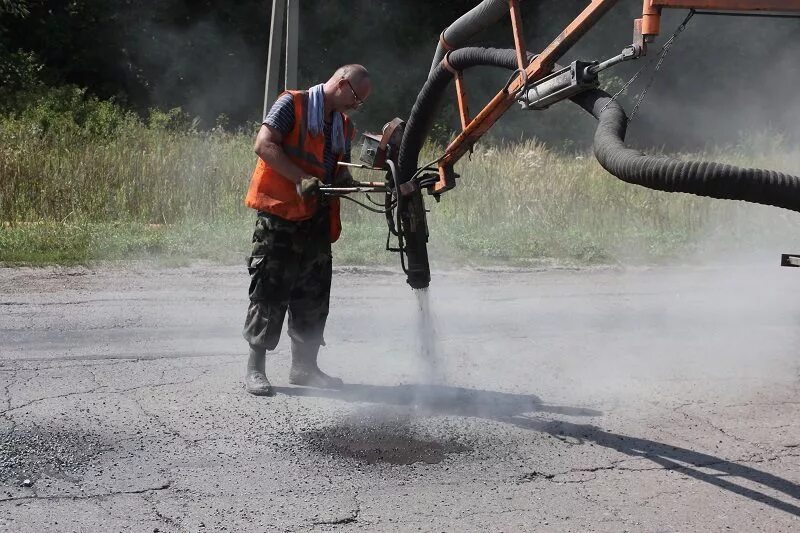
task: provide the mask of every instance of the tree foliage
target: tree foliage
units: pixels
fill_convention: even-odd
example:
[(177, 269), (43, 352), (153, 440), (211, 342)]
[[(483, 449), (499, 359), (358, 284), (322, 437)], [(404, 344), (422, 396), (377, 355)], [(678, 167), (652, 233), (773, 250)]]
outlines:
[[(182, 112), (199, 119), (199, 127), (209, 128), (221, 122), (236, 126), (258, 123), (262, 106), (271, 1), (263, 0), (161, 0), (0, 0), (0, 107), (18, 106), (20, 92), (34, 93), (43, 86), (74, 85), (101, 99), (112, 99), (145, 117), (151, 108), (166, 110), (180, 107)], [(745, 108), (747, 124), (761, 116), (766, 124), (781, 127), (795, 122), (773, 104), (791, 97), (799, 74), (791, 68), (799, 50), (800, 24), (793, 22), (711, 21), (697, 19), (674, 48), (648, 98), (661, 104), (642, 113), (642, 131), (647, 135), (656, 123), (679, 139), (702, 139), (721, 132), (735, 133), (737, 123), (722, 113), (725, 104)], [(395, 116), (406, 117), (426, 76), (440, 31), (475, 4), (477, 0), (302, 0), (299, 85), (306, 86), (322, 81), (340, 64), (360, 61), (372, 71), (376, 87), (370, 103), (355, 116), (360, 129), (374, 129)], [(591, 121), (562, 103), (553, 113), (508, 113), (491, 133), (513, 136), (535, 134), (548, 140), (570, 139), (589, 140)], [(620, 2), (565, 59), (603, 59), (614, 55), (630, 41), (631, 21), (642, 8), (639, 0)], [(586, 4), (586, 0), (545, 0), (522, 3), (526, 39), (530, 50), (541, 50)], [(477, 111), (502, 85), (509, 73), (477, 69), (466, 74), (471, 107)], [(505, 47), (513, 45), (508, 19), (476, 38), (478, 44)], [(687, 138), (686, 125), (675, 120), (681, 109), (696, 106), (715, 118), (692, 127)], [(760, 94), (754, 86), (780, 64), (789, 75), (785, 83), (768, 85)], [(442, 133), (459, 126), (452, 100), (443, 109), (436, 126)], [(612, 75), (627, 80), (642, 64), (619, 67)], [(664, 19), (665, 34), (678, 22), (682, 14)], [(633, 95), (642, 90), (641, 84), (632, 87)]]

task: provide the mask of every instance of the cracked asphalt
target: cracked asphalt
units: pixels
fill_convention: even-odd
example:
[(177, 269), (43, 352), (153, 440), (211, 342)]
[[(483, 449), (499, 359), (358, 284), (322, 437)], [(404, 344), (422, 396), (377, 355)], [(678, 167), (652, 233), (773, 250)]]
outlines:
[(247, 278), (243, 268), (206, 265), (166, 269), (146, 265), (0, 269), (0, 531), (200, 532), (212, 531), (799, 531), (800, 519), (800, 271), (757, 262), (746, 266), (693, 266), (666, 268), (566, 270), (479, 269), (435, 272), (431, 290), (442, 378), (431, 380), (419, 355), (416, 298), (397, 272), (338, 268), (335, 274), (331, 314), (320, 366), (349, 383), (341, 392), (288, 386), (289, 353), (286, 338), (268, 359), (268, 373), (279, 394), (272, 398), (251, 397), (242, 390), (246, 347), (239, 334), (246, 305)]

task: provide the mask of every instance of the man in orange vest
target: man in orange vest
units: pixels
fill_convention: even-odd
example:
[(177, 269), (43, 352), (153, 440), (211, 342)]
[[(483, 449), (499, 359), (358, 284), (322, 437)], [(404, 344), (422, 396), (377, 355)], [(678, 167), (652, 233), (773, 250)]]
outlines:
[(265, 373), (265, 353), (277, 346), (287, 309), (289, 316), (288, 332), (291, 338), (292, 363), (289, 380), (293, 384), (325, 388), (336, 388), (342, 385), (341, 379), (327, 375), (317, 367), (317, 358), (328, 313), (332, 270), (331, 243), (338, 239), (341, 228), (338, 200), (319, 196), (320, 187), (332, 184), (343, 184), (353, 181), (346, 168), (337, 164), (341, 161), (349, 162), (354, 129), (345, 112), (358, 108), (369, 97), (372, 87), (369, 73), (362, 65), (346, 65), (339, 68), (328, 81), (304, 91), (286, 91), (280, 96), (264, 119), (253, 148), (259, 157), (244, 204), (257, 211), (252, 252), (248, 260), (248, 269), (251, 279), (249, 294), (250, 299), (243, 334), (250, 346), (245, 385), (248, 392), (257, 395), (273, 395), (274, 391)]

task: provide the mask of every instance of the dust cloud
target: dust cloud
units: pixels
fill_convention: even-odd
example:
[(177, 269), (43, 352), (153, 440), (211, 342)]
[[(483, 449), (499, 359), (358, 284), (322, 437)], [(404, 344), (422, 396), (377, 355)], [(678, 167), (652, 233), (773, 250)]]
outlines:
[[(181, 26), (150, 20), (142, 21), (134, 43), (128, 43), (132, 54), (141, 63), (158, 74), (147, 87), (150, 101), (162, 107), (179, 107), (192, 117), (197, 119), (201, 128), (210, 129), (220, 122), (225, 128), (237, 125), (225, 123), (232, 118), (240, 123), (252, 124), (260, 120), (258, 111), (247, 120), (242, 122), (243, 109), (261, 110), (263, 91), (258, 85), (263, 82), (262, 65), (266, 62), (241, 35), (221, 28), (218, 21), (208, 18), (199, 18)], [(241, 82), (244, 73), (258, 82)], [(209, 63), (205, 58), (215, 58), (215, 63)]]
[[(440, 365), (450, 369), (448, 384), (513, 392), (527, 391), (579, 405), (598, 397), (642, 401), (653, 395), (716, 394), (735, 397), (742, 392), (735, 383), (759, 384), (785, 379), (797, 374), (798, 364), (795, 347), (800, 341), (800, 315), (792, 292), (800, 288), (800, 270), (778, 267), (779, 256), (752, 256), (749, 261), (656, 268), (606, 268), (565, 271), (487, 270), (478, 274), (461, 271), (434, 272), (435, 304), (447, 319), (440, 322)], [(515, 380), (517, 372), (530, 373), (533, 368), (536, 378), (525, 387)]]
[(441, 361), (442, 356), (440, 342), (438, 336), (438, 321), (432, 305), (430, 288), (418, 289), (413, 290), (417, 301), (418, 314), (416, 325), (417, 352), (421, 365), (421, 382), (427, 384), (443, 384), (446, 380)]
[[(796, 234), (798, 215), (770, 208), (737, 204), (738, 214), (722, 213), (685, 259), (700, 269), (711, 269), (702, 283), (715, 289), (716, 301), (694, 300), (690, 292), (671, 291), (667, 279), (676, 287), (698, 282), (696, 272), (685, 281), (676, 270), (663, 275), (646, 273), (604, 282), (609, 293), (620, 292), (602, 319), (585, 317), (581, 306), (591, 305), (576, 299), (574, 309), (534, 315), (526, 325), (531, 333), (521, 334), (522, 322), (506, 320), (517, 304), (509, 299), (507, 309), (492, 308), (482, 298), (493, 298), (474, 287), (442, 286), (434, 278), (432, 290), (416, 292), (415, 337), (418, 368), (414, 380), (420, 383), (458, 383), (460, 377), (445, 372), (454, 356), (446, 339), (451, 335), (484, 333), (460, 359), (483, 369), (482, 355), (499, 361), (490, 372), (513, 372), (510, 361), (499, 356), (502, 352), (519, 353), (517, 338), (527, 338), (536, 354), (556, 353), (547, 346), (549, 328), (573, 328), (577, 335), (598, 336), (588, 342), (569, 344), (570, 357), (539, 360), (544, 368), (592, 389), (639, 371), (658, 380), (700, 375), (721, 368), (731, 372), (750, 367), (748, 341), (726, 345), (724, 341), (734, 323), (747, 323), (752, 310), (763, 303), (759, 294), (776, 295), (777, 287), (760, 294), (762, 270), (750, 277), (746, 265), (753, 263), (763, 266), (800, 246)], [(792, 142), (800, 135), (796, 124), (800, 106), (793, 88), (800, 85), (800, 72), (794, 68), (800, 47), (797, 20), (740, 20), (697, 16), (667, 58), (630, 133), (632, 144), (670, 150), (748, 150), (756, 157), (764, 154), (752, 138), (782, 136), (785, 150), (762, 166), (782, 157), (780, 165), (796, 173), (798, 161)], [(380, 40), (351, 60), (383, 65), (375, 70), (377, 87), (394, 83), (403, 88), (389, 113), (379, 105), (363, 117), (366, 125), (379, 125), (411, 108), (415, 91), (423, 80), (414, 69), (403, 69), (390, 79), (386, 66), (408, 64), (408, 49)], [(640, 4), (613, 10), (566, 59), (601, 59), (614, 55), (630, 41), (631, 23)], [(574, 121), (564, 119), (564, 104), (542, 114), (519, 113), (498, 125), (497, 136), (538, 136), (555, 144), (580, 135), (568, 128)], [(526, 12), (525, 27), (530, 49), (541, 49), (584, 2), (544, 2)], [(652, 358), (652, 353), (662, 353), (689, 324), (706, 324), (704, 331), (694, 331), (701, 346), (703, 339), (716, 339), (711, 354), (684, 349), (675, 357)], [(207, 110), (217, 101), (239, 99), (228, 74), (213, 77), (220, 83), (200, 84), (192, 108)], [(467, 77), (475, 89), (473, 100), (482, 102), (498, 88), (493, 77), (478, 75)], [(654, 55), (686, 13), (670, 12), (664, 17), (663, 34), (650, 52)], [(183, 31), (191, 33), (189, 40), (202, 38), (219, 43), (223, 37), (207, 22)], [(437, 37), (433, 35), (430, 43), (413, 47), (414, 62), (424, 74)], [(301, 62), (327, 72), (330, 65), (303, 47), (301, 39)], [(504, 24), (475, 41), (485, 45), (502, 33), (497, 45), (509, 44)], [(168, 94), (179, 93), (185, 85), (176, 68), (173, 80), (155, 90)], [(643, 62), (633, 62), (609, 73), (625, 80), (641, 67)], [(779, 308), (765, 308), (758, 314), (761, 321), (786, 321)], [(465, 309), (452, 309), (450, 301), (464, 301), (463, 294), (473, 294), (468, 315)], [(578, 125), (588, 133), (582, 139), (589, 142), (595, 121), (584, 116)], [(330, 43), (325, 58), (344, 58), (338, 43)], [(625, 98), (628, 106), (650, 76), (645, 75)], [(232, 44), (246, 58), (262, 65), (264, 59), (244, 52), (245, 45)], [(303, 15), (311, 28), (321, 25), (309, 9)], [(768, 373), (783, 368), (761, 360), (761, 367)], [(710, 317), (724, 318), (724, 329), (716, 331)], [(522, 289), (520, 298), (545, 298)], [(437, 321), (437, 312), (447, 308), (447, 321)], [(737, 265), (735, 277), (725, 269), (733, 263)], [(301, 83), (308, 80), (309, 70), (301, 71)], [(689, 299), (690, 307), (682, 310), (680, 303)], [(738, 297), (732, 287), (746, 291)], [(592, 351), (608, 357), (592, 357)], [(175, 40), (188, 39), (179, 33)]]
[[(645, 58), (619, 65), (601, 74), (601, 83), (611, 92), (615, 92), (640, 69), (649, 63), (640, 76), (620, 98), (628, 113), (647, 85), (652, 83), (638, 117), (629, 128), (628, 141), (639, 148), (655, 148), (669, 152), (702, 150), (734, 146), (761, 132), (784, 136), (795, 145), (800, 137), (798, 122), (800, 102), (794, 89), (800, 82), (800, 72), (795, 66), (800, 50), (800, 20), (796, 18), (753, 18), (695, 15), (675, 42), (658, 72), (654, 73), (653, 59), (686, 16), (688, 10), (664, 10), (661, 33)], [(594, 120), (580, 112), (571, 103), (560, 103), (544, 113), (516, 113), (506, 122), (505, 131), (522, 128), (528, 135), (536, 135), (556, 147), (569, 140), (571, 146), (585, 147), (591, 144)], [(618, 3), (560, 62), (566, 64), (574, 60), (601, 60), (617, 54), (621, 48), (630, 43), (633, 19), (641, 17), (641, 3)], [(530, 6), (525, 19), (525, 32), (529, 48), (540, 51), (586, 4), (577, 1), (557, 2), (547, 0)]]

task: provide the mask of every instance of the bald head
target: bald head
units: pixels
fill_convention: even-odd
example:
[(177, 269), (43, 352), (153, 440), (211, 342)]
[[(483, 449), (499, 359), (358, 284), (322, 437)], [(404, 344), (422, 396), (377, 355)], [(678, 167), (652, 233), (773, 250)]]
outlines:
[(369, 73), (363, 65), (357, 64), (347, 64), (338, 68), (331, 77), (331, 80), (346, 79), (354, 84), (359, 83), (363, 80), (370, 77)]
[(348, 64), (339, 67), (325, 84), (326, 101), (330, 104), (332, 110), (343, 112), (358, 108), (368, 99), (372, 89), (372, 85), (369, 72), (362, 64)]

